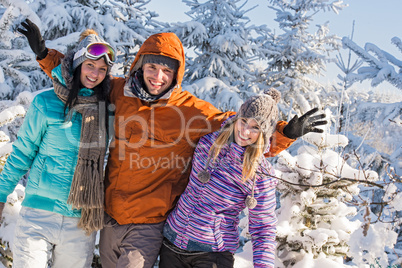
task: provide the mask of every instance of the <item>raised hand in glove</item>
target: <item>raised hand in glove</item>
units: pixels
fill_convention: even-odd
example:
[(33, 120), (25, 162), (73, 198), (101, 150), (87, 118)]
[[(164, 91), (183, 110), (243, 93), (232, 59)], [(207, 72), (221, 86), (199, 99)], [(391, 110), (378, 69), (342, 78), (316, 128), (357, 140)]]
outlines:
[(319, 120), (325, 118), (325, 114), (320, 114), (315, 116), (311, 116), (318, 111), (318, 108), (313, 108), (300, 117), (300, 118), (296, 115), (289, 121), (288, 125), (284, 128), (283, 132), (287, 137), (292, 139), (296, 139), (310, 132), (322, 133), (323, 130), (315, 127), (318, 126), (327, 124), (327, 120)]
[(39, 29), (36, 24), (35, 24), (27, 18), (24, 23), (23, 21), (20, 25), (24, 28), (18, 28), (17, 31), (26, 36), (28, 40), (30, 46), (32, 50), (37, 56), (39, 59), (43, 59), (47, 56), (48, 50), (45, 45), (45, 42), (42, 37)]

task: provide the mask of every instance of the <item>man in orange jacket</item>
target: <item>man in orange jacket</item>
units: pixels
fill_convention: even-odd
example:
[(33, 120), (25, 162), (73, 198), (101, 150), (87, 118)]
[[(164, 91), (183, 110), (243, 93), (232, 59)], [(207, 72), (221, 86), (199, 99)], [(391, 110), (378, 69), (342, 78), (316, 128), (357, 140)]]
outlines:
[[(186, 187), (191, 169), (192, 154), (200, 137), (219, 129), (222, 122), (235, 112), (223, 113), (209, 103), (194, 96), (181, 88), (185, 67), (185, 56), (182, 43), (174, 33), (161, 33), (150, 36), (142, 45), (135, 58), (127, 78), (112, 78), (110, 102), (115, 105), (115, 134), (112, 141), (106, 170), (105, 187), (105, 225), (100, 234), (100, 254), (103, 267), (152, 267), (157, 258), (163, 239), (162, 231), (165, 220)], [(273, 156), (290, 146), (296, 138), (308, 132), (320, 132), (314, 126), (322, 124), (315, 121), (320, 117), (305, 116), (295, 119), (289, 126), (285, 121), (278, 122), (276, 130), (271, 141), (272, 146), (268, 156)], [(48, 74), (60, 61), (63, 55), (55, 50), (47, 49), (36, 26), (31, 24), (28, 30), (32, 35), (27, 35), (31, 47), (38, 57), (41, 68)], [(294, 127), (307, 126), (300, 130)], [(291, 139), (283, 133), (286, 130)]]

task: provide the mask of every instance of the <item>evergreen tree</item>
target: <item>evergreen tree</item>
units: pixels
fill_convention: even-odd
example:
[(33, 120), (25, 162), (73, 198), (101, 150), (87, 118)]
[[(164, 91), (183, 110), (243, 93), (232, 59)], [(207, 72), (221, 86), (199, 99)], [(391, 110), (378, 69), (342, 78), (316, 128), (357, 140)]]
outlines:
[(283, 102), (281, 110), (285, 115), (289, 114), (289, 110), (293, 108), (296, 112), (303, 113), (311, 109), (310, 105), (317, 106), (321, 106), (321, 102), (320, 95), (324, 88), (321, 84), (313, 80), (309, 75), (320, 75), (325, 68), (325, 64), (330, 60), (328, 54), (338, 49), (340, 45), (338, 38), (334, 35), (329, 34), (328, 22), (318, 26), (317, 30), (311, 33), (310, 25), (315, 14), (321, 11), (331, 10), (337, 13), (343, 8), (342, 0), (302, 0), (298, 1), (276, 0), (269, 0), (272, 9), (276, 11), (277, 16), (275, 20), (279, 23), (279, 28), (284, 32), (279, 35), (271, 35), (270, 39), (264, 44), (267, 51), (266, 57), (269, 61), (266, 76), (266, 81), (269, 86), (275, 87), (282, 92)]
[[(352, 87), (352, 83), (347, 79), (347, 75), (355, 71), (361, 66), (362, 62), (356, 59), (352, 64), (352, 59), (351, 50), (349, 49), (347, 58), (345, 60), (341, 53), (338, 53), (336, 62), (335, 63), (342, 72), (344, 74), (339, 74), (337, 78), (340, 80), (337, 84), (333, 86), (335, 92), (336, 100), (332, 101), (338, 105), (337, 109), (336, 132), (342, 135), (342, 130), (344, 133), (350, 129), (348, 129), (349, 119), (348, 121), (350, 115), (349, 110), (351, 104), (348, 90)], [(351, 37), (353, 40), (354, 30), (354, 21), (353, 23)]]
[(76, 0), (72, 1), (60, 0), (47, 1), (3, 0), (0, 3), (0, 33), (2, 37), (0, 41), (0, 99), (13, 99), (21, 92), (27, 90), (32, 92), (47, 87), (51, 87), (51, 80), (40, 70), (34, 54), (29, 47), (27, 39), (16, 31), (22, 21), (29, 17), (39, 27), (46, 43), (47, 47), (56, 49), (64, 53), (71, 47), (75, 46), (78, 42), (78, 35), (87, 28), (91, 28), (118, 50), (117, 66), (124, 69), (118, 72), (120, 76), (126, 72), (134, 58), (134, 53), (148, 36), (159, 30), (163, 24), (158, 22), (154, 18), (158, 15), (146, 10), (144, 6), (149, 2), (145, 0), (118, 0), (105, 2), (97, 0)]
[(22, 91), (33, 91), (52, 85), (46, 75), (40, 70), (38, 65), (35, 61), (35, 56), (30, 50), (26, 49), (27, 42), (15, 34), (16, 25), (20, 22), (20, 16), (28, 16), (37, 18), (35, 12), (31, 10), (26, 2), (22, 0), (2, 0), (0, 3), (0, 64), (0, 100), (5, 99), (13, 99)]
[(293, 157), (286, 152), (281, 154), (276, 165), (277, 174), (285, 181), (278, 184), (278, 189), (281, 193), (280, 200), (281, 207), (277, 211), (278, 216), (277, 239), (277, 267), (291, 267), (297, 264), (308, 263), (312, 266), (314, 262), (318, 263), (324, 259), (333, 267), (343, 267), (343, 258), (350, 254), (348, 244), (351, 234), (361, 226), (359, 221), (350, 222), (350, 218), (358, 213), (356, 208), (344, 204), (352, 200), (354, 195), (359, 194), (358, 181), (363, 180), (370, 182), (378, 179), (378, 175), (372, 171), (363, 172), (353, 168), (336, 152), (331, 149), (339, 146), (344, 147), (349, 142), (344, 135), (336, 135), (306, 134), (303, 138), (305, 145), (299, 148), (297, 155)]
[[(132, 62), (128, 62), (132, 56), (132, 48), (141, 46), (147, 37), (156, 31), (162, 25), (153, 19), (158, 15), (146, 10), (147, 0), (118, 0), (105, 2), (98, 0), (76, 0), (72, 1), (60, 0), (55, 2), (45, 1), (39, 1), (32, 4), (33, 10), (38, 14), (43, 25), (48, 25), (42, 32), (45, 40), (54, 40), (60, 39), (71, 34), (78, 34), (87, 28), (91, 28), (97, 31), (101, 36), (121, 53), (118, 62), (124, 62), (129, 65)], [(66, 48), (77, 44), (77, 38), (69, 38), (69, 43), (65, 44)], [(55, 43), (60, 45), (60, 40)]]
[[(397, 88), (402, 90), (402, 62), (392, 55), (383, 50), (382, 50), (375, 45), (367, 42), (364, 49), (360, 47), (350, 39), (347, 36), (342, 39), (343, 44), (350, 49), (363, 61), (369, 65), (367, 66), (362, 66), (357, 70), (358, 74), (349, 74), (347, 77), (351, 83), (358, 81), (371, 80), (371, 84), (374, 88), (381, 83), (387, 81)], [(395, 37), (390, 41), (398, 48), (401, 53), (402, 51), (402, 43), (399, 37)]]
[[(389, 226), (373, 225), (380, 230), (372, 230), (373, 222), (385, 222), (392, 223), (394, 229), (399, 230), (399, 238), (394, 248), (402, 248), (402, 230), (396, 218), (402, 214), (386, 199), (388, 189), (402, 190), (399, 180), (392, 180), (388, 169), (392, 170), (397, 174), (401, 174), (400, 160), (402, 156), (401, 149), (401, 142), (390, 137), (402, 136), (402, 129), (400, 125), (402, 106), (401, 98), (396, 89), (394, 94), (383, 94), (379, 92), (357, 92), (352, 86), (358, 81), (371, 80), (371, 86), (375, 87), (385, 81), (401, 89), (401, 77), (397, 72), (401, 70), (401, 64), (395, 57), (373, 45), (368, 43), (364, 49), (353, 43), (353, 32), (351, 37), (343, 37), (343, 45), (348, 49), (348, 58), (345, 62), (339, 55), (337, 65), (345, 75), (339, 77), (341, 81), (338, 86), (334, 86), (337, 90), (342, 89), (342, 97), (340, 102), (339, 117), (340, 122), (338, 130), (344, 132), (352, 141), (344, 150), (358, 153), (360, 157), (359, 161), (361, 165), (376, 171), (381, 177), (383, 181), (390, 183), (386, 188), (367, 191), (363, 189), (361, 190), (368, 204), (372, 198), (374, 203), (369, 210), (371, 214), (364, 218), (369, 218), (366, 233), (370, 233), (374, 237), (381, 233), (381, 229), (390, 228)], [(363, 237), (357, 240), (355, 235), (352, 247), (360, 249), (363, 254), (354, 257), (354, 263), (361, 265), (368, 259), (372, 259), (372, 263), (380, 263), (383, 267), (387, 266), (385, 251), (366, 250), (363, 245), (371, 238)], [(399, 38), (395, 37), (391, 41), (402, 51), (402, 47)], [(352, 51), (358, 60), (351, 64)], [(393, 250), (389, 250), (389, 257), (392, 261)], [(381, 250), (385, 247), (378, 245)], [(357, 163), (357, 159), (352, 160)]]
[[(222, 100), (218, 100), (225, 91), (240, 95), (240, 105), (242, 100), (260, 91), (253, 84), (256, 74), (251, 66), (253, 61), (259, 54), (258, 38), (252, 37), (264, 35), (269, 30), (264, 26), (250, 26), (246, 25), (251, 21), (244, 15), (250, 10), (244, 10), (244, 6), (247, 2), (241, 5), (239, 0), (209, 0), (201, 3), (197, 0), (183, 0), (191, 9), (186, 14), (190, 16), (192, 20), (186, 23), (176, 23), (172, 29), (181, 39), (184, 46), (194, 50), (195, 57), (187, 61), (186, 77), (188, 82), (194, 83), (205, 78), (215, 78), (210, 80), (211, 87), (206, 89), (209, 93), (210, 99), (218, 101), (217, 106), (225, 110), (238, 108), (238, 99), (232, 99), (225, 105)], [(202, 93), (194, 91), (197, 96), (201, 97)], [(222, 87), (218, 84), (223, 83)]]
[[(0, 173), (12, 148), (12, 143), (16, 138), (16, 134), (22, 122), (20, 117), (24, 115), (33, 97), (28, 91), (32, 92), (52, 86), (51, 79), (40, 69), (35, 56), (29, 46), (27, 39), (16, 31), (22, 21), (28, 18), (38, 25), (48, 48), (54, 48), (64, 53), (78, 43), (79, 34), (86, 28), (93, 28), (108, 42), (117, 49), (117, 68), (125, 68), (117, 73), (124, 75), (134, 58), (134, 53), (148, 36), (159, 31), (164, 24), (156, 21), (157, 14), (147, 11), (144, 6), (150, 1), (142, 0), (116, 0), (112, 1), (84, 0), (69, 1), (63, 0), (54, 0), (50, 1), (0, 0), (0, 66)], [(17, 202), (7, 200), (0, 229), (0, 261), (8, 267), (12, 262), (10, 242), (16, 220), (15, 215), (10, 215), (6, 212), (8, 205), (20, 204), (24, 196), (18, 194)], [(21, 189), (14, 192), (11, 196), (24, 190), (22, 179)], [(94, 256), (94, 268), (96, 264), (99, 256)], [(112, 71), (116, 72), (116, 66)]]

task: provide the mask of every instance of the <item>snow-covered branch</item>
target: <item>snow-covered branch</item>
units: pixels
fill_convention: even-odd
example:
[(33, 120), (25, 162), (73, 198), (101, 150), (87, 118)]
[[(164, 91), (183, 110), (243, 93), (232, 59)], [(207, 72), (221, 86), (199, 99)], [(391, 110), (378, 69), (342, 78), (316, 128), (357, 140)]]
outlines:
[(12, 121), (17, 117), (23, 117), (25, 114), (26, 113), (24, 107), (20, 105), (18, 105), (5, 109), (4, 111), (0, 112), (0, 127)]
[[(387, 52), (382, 50), (375, 45), (370, 43), (366, 44), (364, 49), (360, 47), (350, 39), (345, 36), (342, 40), (344, 46), (350, 49), (361, 59), (369, 65), (367, 66), (363, 66), (358, 69), (356, 74), (352, 73), (347, 75), (347, 79), (352, 82), (370, 79), (373, 87), (377, 86), (384, 81), (387, 81), (396, 87), (402, 90), (402, 62)], [(401, 50), (402, 45), (399, 38), (394, 37), (391, 41)], [(399, 69), (396, 72), (395, 68)]]

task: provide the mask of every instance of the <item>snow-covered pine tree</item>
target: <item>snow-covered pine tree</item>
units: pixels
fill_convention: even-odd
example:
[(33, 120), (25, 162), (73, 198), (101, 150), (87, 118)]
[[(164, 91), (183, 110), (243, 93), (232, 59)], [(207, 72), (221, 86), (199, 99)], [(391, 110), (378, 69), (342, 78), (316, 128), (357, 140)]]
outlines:
[[(380, 98), (372, 92), (365, 98), (361, 98), (350, 106), (350, 115), (348, 124), (354, 127), (347, 132), (350, 142), (346, 149), (350, 152), (356, 151), (360, 159), (356, 159), (353, 155), (350, 157), (349, 162), (353, 162), (376, 171), (384, 182), (389, 183), (389, 185), (383, 189), (361, 189), (361, 195), (365, 197), (366, 202), (376, 203), (376, 205), (372, 205), (370, 211), (371, 224), (369, 225), (374, 229), (371, 233), (373, 237), (378, 236), (384, 222), (391, 222), (394, 230), (399, 230), (399, 238), (396, 245), (386, 252), (391, 254), (388, 258), (395, 258), (394, 251), (402, 249), (402, 231), (400, 219), (402, 209), (399, 205), (394, 207), (387, 202), (385, 202), (387, 193), (384, 191), (394, 187), (400, 191), (402, 191), (401, 179), (394, 181), (390, 180), (387, 169), (389, 168), (395, 171), (400, 176), (402, 173), (401, 161), (402, 157), (402, 142), (391, 138), (402, 136), (402, 128), (401, 124), (402, 116), (402, 102), (394, 103), (382, 103)], [(362, 256), (368, 255), (372, 258), (375, 251), (370, 251)], [(381, 257), (380, 263), (384, 263), (384, 257)], [(376, 256), (380, 257), (377, 250)], [(357, 255), (362, 259), (361, 255)]]
[(280, 106), (281, 111), (285, 116), (289, 116), (289, 112), (293, 109), (301, 115), (310, 109), (310, 105), (317, 106), (325, 106), (322, 102), (326, 98), (320, 98), (320, 94), (324, 87), (319, 83), (311, 78), (312, 75), (320, 75), (325, 68), (325, 64), (331, 60), (328, 55), (331, 52), (337, 50), (340, 46), (339, 37), (329, 34), (328, 22), (317, 26), (318, 30), (311, 29), (310, 25), (314, 16), (321, 11), (333, 11), (337, 14), (344, 6), (342, 0), (302, 0), (298, 1), (276, 0), (267, 0), (272, 5), (269, 7), (276, 11), (277, 16), (275, 20), (279, 23), (279, 27), (284, 33), (277, 35), (271, 35), (271, 38), (264, 44), (267, 50), (266, 57), (268, 64), (265, 82), (281, 91), (283, 99)]
[[(374, 87), (378, 86), (381, 82), (387, 81), (397, 88), (402, 89), (402, 61), (398, 59), (389, 53), (379, 48), (375, 45), (371, 43), (366, 43), (364, 49), (360, 47), (350, 39), (346, 36), (342, 40), (344, 46), (350, 49), (363, 61), (368, 64), (357, 69), (357, 74), (353, 73), (348, 75), (348, 78), (351, 82), (367, 80), (371, 80), (371, 85)], [(402, 42), (400, 38), (395, 37), (390, 41), (398, 48), (401, 53), (402, 51)]]
[(35, 61), (35, 56), (30, 49), (26, 49), (27, 42), (15, 34), (16, 24), (21, 21), (20, 16), (32, 17), (36, 20), (36, 13), (30, 9), (28, 4), (22, 0), (1, 0), (0, 3), (0, 65), (0, 100), (13, 99), (20, 93), (24, 91), (34, 91), (51, 85), (50, 81), (45, 74), (40, 69), (38, 65)]
[[(360, 67), (363, 62), (359, 60), (355, 60), (352, 64), (352, 58), (351, 51), (349, 48), (346, 60), (343, 56), (340, 51), (336, 57), (335, 65), (341, 70), (342, 74), (339, 74), (337, 77), (339, 80), (336, 85), (333, 85), (333, 103), (337, 105), (336, 122), (335, 128), (337, 133), (342, 134), (349, 130), (349, 115), (350, 117), (349, 109), (351, 102), (351, 97), (349, 96), (349, 92), (353, 84), (347, 78), (348, 74), (352, 73)], [(353, 23), (351, 37), (349, 38), (353, 39), (354, 31), (354, 21)]]
[[(359, 63), (347, 71), (343, 64), (337, 64), (345, 74), (342, 78), (343, 85), (348, 85), (348, 89), (343, 96), (348, 96), (342, 104), (348, 107), (347, 111), (348, 115), (340, 126), (351, 142), (345, 149), (350, 152), (356, 151), (360, 159), (356, 159), (353, 155), (349, 160), (376, 171), (386, 186), (385, 189), (367, 189), (361, 186), (361, 198), (367, 203), (375, 203), (364, 214), (369, 216), (363, 217), (367, 223), (367, 238), (358, 233), (354, 234), (350, 246), (362, 254), (355, 255), (354, 263), (361, 266), (371, 259), (371, 264), (378, 263), (382, 266), (388, 266), (387, 259), (397, 259), (394, 255), (396, 250), (402, 249), (402, 229), (400, 223), (401, 208), (387, 201), (390, 195), (386, 192), (392, 189), (396, 191), (402, 191), (400, 180), (390, 180), (387, 169), (394, 170), (396, 174), (401, 174), (400, 160), (402, 156), (402, 144), (399, 140), (391, 139), (402, 135), (401, 119), (402, 99), (396, 90), (394, 94), (384, 95), (378, 92), (372, 91), (366, 93), (354, 91), (352, 85), (356, 82), (360, 82), (371, 79), (371, 86), (375, 87), (386, 80), (397, 88), (402, 89), (401, 82), (402, 76), (398, 75), (394, 68), (401, 70), (401, 64), (395, 57), (373, 45), (368, 43), (364, 49), (355, 44), (352, 37), (344, 37), (342, 41), (345, 47), (349, 50), (349, 58), (353, 51), (359, 58)], [(366, 242), (375, 239), (379, 245), (385, 240), (392, 241), (390, 237), (383, 238), (382, 233), (391, 233), (387, 229), (398, 230), (399, 238), (393, 248), (385, 250), (383, 245), (378, 252), (374, 249), (367, 250)], [(402, 52), (400, 39), (395, 37), (391, 40)]]
[[(93, 28), (106, 40), (118, 49), (117, 68), (124, 68), (128, 67), (134, 58), (133, 54), (148, 36), (159, 31), (162, 24), (153, 19), (159, 15), (146, 10), (145, 5), (150, 1), (142, 0), (128, 0), (100, 1), (96, 0), (74, 1), (56, 0), (50, 1), (0, 0), (0, 112), (1, 110), (0, 121), (5, 123), (15, 118), (17, 114), (23, 114), (20, 106), (14, 107), (12, 100), (16, 98), (16, 102), (22, 104), (23, 100), (28, 96), (26, 91), (35, 91), (52, 86), (51, 81), (39, 67), (34, 54), (29, 47), (27, 39), (16, 31), (22, 21), (28, 18), (38, 25), (45, 40), (47, 47), (56, 49), (64, 53), (71, 47), (77, 44), (79, 34), (86, 28)], [(0, 172), (11, 150), (11, 144), (15, 137), (22, 120), (17, 118), (0, 129)], [(3, 242), (8, 240), (3, 235), (12, 233), (12, 227), (16, 219), (4, 212), (4, 221), (8, 225), (2, 224), (0, 231), (0, 238)], [(8, 252), (1, 251), (1, 254), (7, 255), (11, 254), (9, 246), (5, 244), (0, 247)], [(24, 102), (24, 109), (29, 106), (30, 101)], [(124, 70), (118, 71), (117, 75), (123, 75)], [(9, 263), (11, 259), (7, 258), (4, 263)]]
[(86, 28), (93, 28), (107, 41), (118, 50), (117, 66), (124, 69), (119, 71), (115, 70), (119, 75), (123, 75), (134, 58), (133, 54), (148, 36), (160, 30), (163, 24), (158, 22), (154, 18), (159, 16), (153, 12), (147, 11), (144, 6), (149, 2), (145, 0), (119, 0), (103, 2), (98, 0), (74, 1), (55, 0), (50, 1), (0, 0), (0, 33), (2, 37), (0, 41), (0, 99), (13, 99), (21, 92), (27, 90), (32, 92), (52, 85), (50, 79), (40, 70), (34, 54), (29, 47), (27, 39), (16, 31), (22, 21), (29, 17), (40, 28), (47, 47), (56, 49), (64, 53), (70, 48), (77, 44), (79, 34)]
[(88, 0), (82, 1), (78, 0), (70, 1), (59, 0), (54, 2), (46, 1), (35, 1), (31, 4), (32, 8), (38, 15), (41, 21), (45, 26), (42, 33), (46, 41), (55, 40), (51, 44), (57, 48), (57, 45), (61, 45), (64, 53), (66, 47), (77, 45), (77, 38), (69, 37), (71, 35), (76, 36), (87, 28), (91, 28), (97, 31), (102, 37), (119, 51), (117, 63), (124, 63), (124, 66), (130, 65), (133, 58), (133, 49), (140, 46), (147, 37), (159, 29), (161, 24), (154, 20), (157, 14), (146, 10), (145, 6), (148, 2), (145, 0), (117, 0), (104, 2), (99, 0)]
[(348, 140), (344, 135), (337, 135), (310, 133), (303, 137), (304, 145), (299, 148), (297, 155), (293, 157), (285, 151), (281, 153), (275, 168), (279, 177), (286, 181), (278, 183), (278, 189), (281, 193), (280, 200), (281, 207), (277, 211), (278, 216), (277, 237), (277, 260), (276, 267), (292, 267), (298, 265), (297, 267), (323, 267), (324, 263), (328, 267), (344, 267), (343, 262), (344, 257), (348, 255), (349, 248), (348, 243), (350, 236), (360, 225), (359, 221), (350, 222), (350, 217), (356, 215), (357, 211), (355, 207), (348, 206), (344, 203), (352, 200), (353, 196), (359, 193), (358, 180), (374, 181), (378, 179), (378, 175), (372, 171), (364, 171), (352, 168), (333, 148), (347, 146)]
[(181, 39), (184, 46), (194, 50), (195, 57), (187, 61), (186, 77), (188, 82), (197, 83), (189, 90), (199, 97), (204, 99), (208, 98), (214, 105), (223, 110), (237, 110), (244, 99), (259, 92), (258, 88), (252, 85), (257, 75), (251, 66), (256, 57), (260, 48), (257, 44), (258, 40), (255, 36), (260, 36), (269, 31), (265, 26), (247, 26), (250, 21), (245, 15), (249, 10), (244, 9), (246, 2), (240, 5), (240, 0), (209, 0), (201, 3), (197, 0), (183, 0), (191, 9), (186, 13), (193, 20), (185, 23), (176, 23), (172, 29)]

